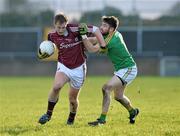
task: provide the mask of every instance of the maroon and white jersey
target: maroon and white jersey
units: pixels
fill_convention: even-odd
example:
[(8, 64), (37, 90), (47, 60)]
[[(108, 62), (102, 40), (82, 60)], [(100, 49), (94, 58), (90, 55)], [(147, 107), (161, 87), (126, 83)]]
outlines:
[[(68, 32), (67, 36), (61, 35), (60, 35), (56, 32), (49, 33), (48, 36), (48, 40), (51, 41), (56, 44), (56, 45), (58, 49), (58, 61), (63, 64), (67, 67), (71, 69), (75, 68), (81, 65), (85, 62), (86, 59), (85, 50), (83, 43), (78, 32), (78, 24), (67, 24), (67, 28), (66, 26)], [(88, 26), (88, 32), (89, 34), (92, 33), (93, 30), (93, 26)]]

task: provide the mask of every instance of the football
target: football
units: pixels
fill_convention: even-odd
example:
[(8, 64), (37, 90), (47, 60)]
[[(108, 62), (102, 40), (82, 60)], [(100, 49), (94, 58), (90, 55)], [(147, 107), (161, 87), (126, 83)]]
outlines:
[(40, 50), (41, 54), (46, 53), (50, 56), (55, 52), (56, 48), (56, 46), (53, 42), (49, 41), (44, 41), (40, 44), (39, 48), (39, 52)]

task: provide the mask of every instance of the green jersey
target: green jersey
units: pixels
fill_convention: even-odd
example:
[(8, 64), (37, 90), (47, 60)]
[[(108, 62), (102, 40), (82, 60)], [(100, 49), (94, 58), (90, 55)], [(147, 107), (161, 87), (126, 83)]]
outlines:
[[(118, 71), (120, 69), (131, 67), (135, 65), (135, 62), (132, 57), (128, 50), (121, 34), (117, 30), (112, 36), (110, 40), (107, 44), (107, 55), (110, 59), (114, 66), (115, 71)], [(103, 37), (106, 39), (107, 38), (108, 40), (108, 37), (107, 36)]]

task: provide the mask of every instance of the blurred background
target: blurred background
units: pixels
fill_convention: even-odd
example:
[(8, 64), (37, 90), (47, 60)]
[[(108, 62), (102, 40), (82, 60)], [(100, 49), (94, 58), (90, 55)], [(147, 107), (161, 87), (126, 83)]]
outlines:
[[(135, 59), (137, 63), (139, 71), (139, 75), (162, 76), (180, 76), (180, 0), (0, 0), (0, 76), (27, 76), (54, 75), (56, 68), (56, 62), (45, 62), (37, 60), (37, 50), (41, 41), (46, 39), (47, 34), (53, 27), (53, 18), (56, 13), (63, 12), (67, 15), (71, 23), (75, 23), (84, 22), (98, 26), (100, 25), (100, 18), (104, 15), (113, 15), (118, 17), (121, 23), (119, 29), (123, 36), (129, 50)], [(105, 55), (91, 54), (87, 53), (88, 59), (88, 75), (112, 75), (113, 71), (113, 68), (111, 63)]]

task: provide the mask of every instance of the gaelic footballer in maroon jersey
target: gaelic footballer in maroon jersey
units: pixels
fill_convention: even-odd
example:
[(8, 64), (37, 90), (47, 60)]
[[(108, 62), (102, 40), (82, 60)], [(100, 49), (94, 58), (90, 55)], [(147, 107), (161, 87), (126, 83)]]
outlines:
[[(60, 13), (55, 16), (54, 20), (55, 32), (49, 33), (48, 36), (48, 40), (49, 40), (56, 44), (56, 45), (58, 49), (58, 56), (57, 69), (54, 80), (53, 86), (49, 93), (47, 110), (45, 114), (41, 116), (38, 122), (41, 124), (44, 124), (51, 120), (52, 113), (55, 106), (59, 99), (60, 92), (62, 87), (67, 83), (69, 83), (70, 84), (69, 89), (69, 99), (70, 111), (69, 116), (67, 120), (67, 125), (72, 125), (74, 122), (79, 103), (78, 98), (79, 91), (84, 82), (86, 75), (86, 57), (84, 52), (85, 50), (84, 46), (82, 42), (81, 37), (83, 40), (83, 37), (79, 32), (80, 29), (79, 25), (73, 24), (68, 24), (68, 20), (66, 16), (65, 15)], [(88, 29), (86, 24), (84, 27), (81, 27), (81, 30), (83, 30), (83, 33), (94, 34), (98, 40), (100, 44), (105, 46), (105, 42), (101, 33), (97, 27), (93, 26), (89, 26), (89, 28)]]
[[(85, 62), (86, 56), (84, 52), (84, 46), (82, 42), (81, 38), (79, 35), (78, 29), (78, 25), (76, 24), (67, 24), (66, 28), (67, 32), (66, 35), (60, 35), (56, 32), (50, 33), (48, 35), (48, 40), (49, 40), (56, 44), (57, 47), (59, 51), (58, 54), (58, 61), (66, 66), (71, 69), (75, 68), (79, 66)], [(93, 26), (88, 26), (88, 32), (90, 35), (93, 31)]]

